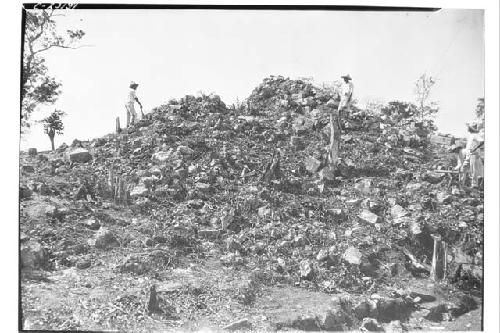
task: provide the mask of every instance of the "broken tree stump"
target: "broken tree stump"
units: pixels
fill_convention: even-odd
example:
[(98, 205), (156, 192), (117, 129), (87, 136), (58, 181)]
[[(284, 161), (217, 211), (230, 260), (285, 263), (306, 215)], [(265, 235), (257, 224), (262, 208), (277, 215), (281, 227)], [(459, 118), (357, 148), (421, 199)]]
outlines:
[(115, 176), (112, 181), (110, 182), (114, 184), (113, 186), (114, 192), (112, 192), (113, 194), (114, 203), (117, 204), (124, 204), (124, 205), (128, 204), (130, 196), (130, 194), (128, 190), (128, 185), (123, 176)]
[(432, 235), (434, 240), (434, 244), (432, 264), (431, 272), (430, 276), (434, 281), (438, 281), (442, 280), (446, 277), (447, 263), (447, 244), (442, 240), (440, 235)]
[(118, 116), (116, 119), (116, 132), (117, 134), (121, 133), (120, 120), (120, 119)]
[(338, 157), (340, 148), (340, 144), (341, 134), (338, 119), (339, 114), (338, 111), (333, 111), (330, 115), (330, 142), (328, 152), (328, 157), (329, 163), (331, 167), (336, 167), (338, 161)]
[(115, 193), (115, 179), (113, 167), (111, 166), (108, 171), (108, 186), (111, 197), (113, 197)]

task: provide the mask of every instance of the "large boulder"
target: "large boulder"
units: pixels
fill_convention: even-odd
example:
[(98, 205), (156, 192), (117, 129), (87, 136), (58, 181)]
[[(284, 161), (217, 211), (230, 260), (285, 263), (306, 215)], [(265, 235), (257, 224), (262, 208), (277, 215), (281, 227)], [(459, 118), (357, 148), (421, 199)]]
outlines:
[(83, 148), (79, 148), (72, 150), (69, 154), (69, 158), (71, 162), (81, 163), (85, 163), (91, 160), (92, 156), (89, 151)]
[(342, 259), (353, 265), (357, 265), (361, 264), (361, 262), (363, 254), (356, 248), (351, 246), (344, 253), (342, 257)]

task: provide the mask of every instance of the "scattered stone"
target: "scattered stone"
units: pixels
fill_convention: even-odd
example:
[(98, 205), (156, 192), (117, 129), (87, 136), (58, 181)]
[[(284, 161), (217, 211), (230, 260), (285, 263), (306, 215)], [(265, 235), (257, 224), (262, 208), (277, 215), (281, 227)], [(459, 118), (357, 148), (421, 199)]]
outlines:
[(406, 210), (401, 206), (396, 204), (397, 205), (392, 206), (390, 211), (392, 219), (393, 224), (400, 224), (405, 222), (408, 221), (409, 212)]
[(363, 300), (355, 306), (353, 310), (355, 315), (357, 319), (361, 320), (366, 317), (375, 317), (378, 315), (377, 308), (377, 302), (373, 300)]
[(96, 248), (103, 249), (108, 249), (113, 247), (117, 247), (121, 246), (114, 234), (109, 230), (105, 228), (101, 228), (97, 233), (95, 236), (94, 244)]
[(435, 306), (430, 309), (429, 312), (424, 318), (431, 321), (435, 322), (439, 322), (443, 321), (444, 317), (444, 314), (448, 312), (448, 308), (447, 304), (442, 303), (440, 304)]
[(136, 186), (135, 186), (130, 193), (130, 197), (133, 198), (135, 198), (146, 195), (149, 191), (146, 187), (145, 185), (141, 184)]
[(342, 259), (353, 265), (357, 265), (361, 264), (362, 254), (357, 248), (350, 246), (344, 253), (342, 257)]
[(366, 209), (362, 211), (358, 216), (359, 219), (367, 223), (374, 224), (379, 223), (381, 222), (381, 218), (377, 215), (373, 213)]
[(177, 151), (183, 155), (190, 155), (194, 153), (194, 150), (186, 146), (181, 145), (177, 147)]
[(443, 173), (433, 172), (426, 172), (422, 177), (423, 180), (428, 182), (432, 184), (437, 184), (441, 182), (444, 178), (445, 175)]
[(372, 200), (369, 200), (367, 206), (368, 209), (372, 212), (376, 214), (380, 213), (383, 208), (382, 204), (380, 202)]
[(311, 173), (316, 173), (321, 165), (321, 161), (312, 156), (308, 156), (305, 160), (305, 166), (307, 171)]
[(408, 183), (405, 188), (407, 189), (405, 190), (412, 192), (416, 192), (420, 190), (423, 186), (421, 183)]
[(364, 318), (360, 328), (360, 330), (370, 331), (379, 332), (384, 332), (384, 330), (380, 324), (378, 323), (376, 319), (370, 318)]
[(407, 330), (405, 328), (398, 319), (394, 321), (392, 321), (384, 327), (386, 333), (400, 333)]
[(393, 320), (402, 320), (407, 318), (412, 311), (412, 304), (406, 304), (403, 300), (399, 299), (382, 299), (378, 301), (377, 307), (378, 315), (377, 319), (383, 322), (389, 322)]
[(370, 194), (372, 190), (372, 180), (370, 179), (361, 179), (361, 180), (357, 182), (354, 186), (355, 189), (361, 192), (366, 194)]
[(444, 192), (439, 192), (436, 196), (437, 202), (440, 204), (448, 204), (452, 202), (453, 196), (448, 194)]
[(119, 271), (123, 273), (125, 272), (140, 275), (146, 273), (149, 269), (148, 265), (138, 256), (132, 255), (131, 255), (126, 258), (124, 262), (118, 266)]
[(22, 168), (22, 172), (27, 173), (34, 173), (35, 171), (34, 167), (31, 165), (23, 165)]
[(323, 180), (331, 181), (335, 180), (335, 170), (334, 168), (330, 166), (325, 166), (327, 167), (322, 168), (318, 174), (320, 179)]
[(89, 151), (83, 148), (77, 148), (69, 153), (69, 158), (71, 162), (81, 163), (85, 163), (91, 160), (92, 156), (89, 152)]
[(91, 260), (87, 259), (77, 260), (76, 267), (79, 269), (86, 269), (90, 267), (91, 265)]
[(169, 160), (172, 154), (172, 152), (171, 150), (167, 152), (163, 151), (156, 152), (152, 157), (153, 159), (159, 162), (164, 162)]
[(205, 239), (214, 240), (218, 239), (220, 235), (220, 231), (216, 229), (203, 229), (198, 231), (198, 236)]
[(234, 331), (238, 330), (250, 330), (252, 329), (252, 325), (250, 321), (246, 318), (232, 323), (224, 327), (223, 329), (226, 330)]
[(431, 295), (424, 294), (412, 291), (409, 295), (412, 299), (419, 298), (420, 302), (434, 302), (436, 299), (436, 297)]
[(92, 230), (98, 230), (101, 226), (99, 222), (95, 219), (89, 219), (84, 222), (84, 223), (86, 227)]
[(27, 199), (31, 197), (33, 192), (27, 187), (25, 186), (20, 186), (19, 189), (19, 193), (20, 199)]
[(312, 279), (315, 274), (314, 268), (312, 262), (311, 262), (307, 259), (300, 262), (299, 274), (302, 279), (308, 280)]
[(271, 216), (272, 210), (267, 206), (263, 206), (258, 209), (258, 216), (261, 218), (267, 218)]

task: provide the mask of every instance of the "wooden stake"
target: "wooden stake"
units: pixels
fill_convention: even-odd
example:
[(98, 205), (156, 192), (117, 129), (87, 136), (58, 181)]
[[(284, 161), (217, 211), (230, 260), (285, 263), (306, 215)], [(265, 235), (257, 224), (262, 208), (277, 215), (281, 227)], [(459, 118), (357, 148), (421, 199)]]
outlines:
[(115, 186), (113, 166), (111, 166), (108, 171), (108, 182), (109, 190), (111, 197), (114, 197), (115, 190)]
[(333, 119), (334, 117), (338, 118), (339, 112), (335, 112), (330, 114), (330, 133), (329, 158), (329, 165), (336, 168), (340, 146), (340, 129), (338, 125), (338, 119)]
[(447, 246), (446, 242), (442, 241), (441, 236), (439, 235), (432, 235), (434, 242), (434, 248), (432, 264), (431, 273), (431, 277), (434, 281), (438, 281), (442, 280), (446, 277), (447, 263)]
[(118, 135), (121, 131), (120, 123), (120, 119), (118, 116), (116, 119), (116, 132)]

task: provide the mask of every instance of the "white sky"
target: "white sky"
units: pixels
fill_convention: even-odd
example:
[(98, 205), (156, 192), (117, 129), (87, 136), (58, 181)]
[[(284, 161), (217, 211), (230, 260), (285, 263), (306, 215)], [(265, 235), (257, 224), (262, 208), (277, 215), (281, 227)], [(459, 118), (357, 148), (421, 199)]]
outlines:
[[(482, 10), (446, 10), (423, 13), (309, 11), (149, 10), (72, 10), (59, 22), (61, 28), (81, 28), (87, 33), (81, 43), (93, 46), (72, 50), (58, 49), (45, 54), (50, 73), (63, 83), (63, 92), (55, 105), (42, 108), (35, 118), (40, 118), (56, 108), (66, 111), (64, 136), (56, 136), (56, 147), (63, 142), (70, 143), (74, 138), (89, 139), (114, 131), (117, 115), (125, 123), (124, 101), (128, 90), (128, 83), (133, 80), (139, 83), (138, 96), (147, 111), (172, 98), (177, 98), (200, 91), (218, 93), (227, 104), (247, 98), (254, 87), (271, 74), (294, 78), (312, 76), (317, 84), (337, 80), (341, 74), (348, 73), (353, 77), (356, 98), (362, 102), (371, 99), (413, 101), (413, 82), (424, 72), (439, 78), (431, 98), (440, 103), (441, 109), (436, 118), (440, 132), (461, 136), (466, 134), (464, 123), (473, 119), (477, 98), (484, 96), (484, 43)], [(21, 142), (21, 149), (35, 147), (41, 150), (49, 149), (51, 143), (38, 125)]]

